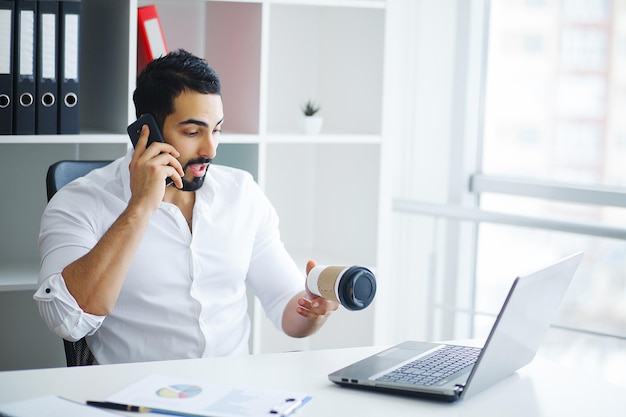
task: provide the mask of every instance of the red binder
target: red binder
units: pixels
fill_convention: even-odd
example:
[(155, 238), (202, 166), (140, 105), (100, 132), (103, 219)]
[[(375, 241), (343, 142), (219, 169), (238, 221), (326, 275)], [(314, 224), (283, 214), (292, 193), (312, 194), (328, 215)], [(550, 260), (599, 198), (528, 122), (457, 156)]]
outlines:
[(138, 34), (137, 57), (137, 75), (152, 60), (160, 56), (166, 55), (168, 51), (158, 13), (155, 4), (138, 8)]

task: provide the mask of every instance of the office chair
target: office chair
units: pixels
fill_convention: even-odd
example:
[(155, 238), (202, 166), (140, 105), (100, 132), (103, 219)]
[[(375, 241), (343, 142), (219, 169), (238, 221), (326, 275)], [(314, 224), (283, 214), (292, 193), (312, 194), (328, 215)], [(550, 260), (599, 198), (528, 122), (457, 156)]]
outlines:
[[(110, 163), (112, 161), (85, 161), (63, 160), (55, 163), (50, 166), (47, 172), (46, 181), (47, 196), (48, 202), (58, 190), (71, 181), (88, 173), (94, 169), (102, 167)], [(95, 359), (86, 342), (85, 337), (75, 342), (73, 342), (63, 339), (65, 354), (68, 367), (73, 366), (94, 365)]]

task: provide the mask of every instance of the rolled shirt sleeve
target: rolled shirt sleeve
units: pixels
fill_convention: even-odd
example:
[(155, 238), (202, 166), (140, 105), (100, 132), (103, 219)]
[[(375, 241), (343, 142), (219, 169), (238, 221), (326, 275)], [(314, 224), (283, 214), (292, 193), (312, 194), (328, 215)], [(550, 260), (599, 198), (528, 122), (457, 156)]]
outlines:
[(41, 282), (34, 296), (41, 316), (52, 332), (65, 339), (71, 341), (76, 341), (87, 335), (92, 335), (101, 325), (105, 317), (103, 316), (98, 316), (83, 312), (75, 300), (69, 292), (61, 275), (62, 274), (54, 274)]

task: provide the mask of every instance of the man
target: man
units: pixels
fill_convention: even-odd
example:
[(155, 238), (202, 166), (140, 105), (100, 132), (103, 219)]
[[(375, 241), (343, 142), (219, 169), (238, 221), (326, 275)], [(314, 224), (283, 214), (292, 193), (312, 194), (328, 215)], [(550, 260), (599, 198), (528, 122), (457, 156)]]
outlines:
[[(35, 296), (41, 315), (53, 332), (69, 340), (77, 340), (85, 336), (98, 364), (247, 354), (250, 323), (247, 315), (246, 284), (250, 286), (260, 300), (268, 317), (287, 334), (294, 337), (306, 337), (316, 331), (339, 304), (306, 293), (304, 277), (285, 250), (278, 233), (278, 218), (272, 206), (249, 174), (241, 170), (209, 164), (215, 156), (224, 119), (219, 79), (204, 60), (180, 49), (154, 61), (139, 75), (133, 98), (138, 116), (149, 113), (155, 116), (166, 142), (147, 145), (149, 127), (143, 126), (136, 147), (124, 157), (67, 185), (52, 198), (43, 214), (39, 241), (42, 260), (38, 289)], [(315, 265), (309, 260), (307, 271)], [(174, 182), (166, 186), (168, 177)]]

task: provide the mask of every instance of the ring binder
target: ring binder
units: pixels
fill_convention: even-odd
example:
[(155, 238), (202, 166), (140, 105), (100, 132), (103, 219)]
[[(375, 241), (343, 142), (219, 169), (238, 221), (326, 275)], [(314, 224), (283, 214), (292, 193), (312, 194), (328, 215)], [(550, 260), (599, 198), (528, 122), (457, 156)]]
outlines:
[(36, 89), (35, 70), (35, 64), (37, 1), (27, 0), (17, 0), (15, 3), (16, 7), (15, 18), (15, 47), (14, 70), (14, 120), (13, 133), (18, 135), (35, 133), (35, 93)]
[(37, 59), (37, 92), (36, 115), (36, 134), (57, 134), (58, 106), (57, 102), (58, 86), (57, 65), (59, 25), (59, 2), (47, 0), (39, 2), (38, 13)]
[(60, 4), (59, 19), (60, 36), (59, 43), (59, 88), (58, 97), (59, 101), (58, 122), (58, 132), (62, 134), (78, 134), (80, 130), (80, 121), (79, 117), (80, 99), (79, 89), (80, 85), (79, 72), (79, 41), (81, 5), (80, 1), (62, 0)]
[(15, 8), (15, 4), (13, 0), (0, 0), (0, 135), (11, 135), (13, 132), (13, 49), (14, 40), (13, 31), (14, 27), (13, 24)]
[(157, 9), (155, 5), (150, 5), (137, 8), (138, 20), (138, 34), (137, 57), (137, 75), (151, 61), (160, 56), (165, 56), (168, 52), (163, 31)]

